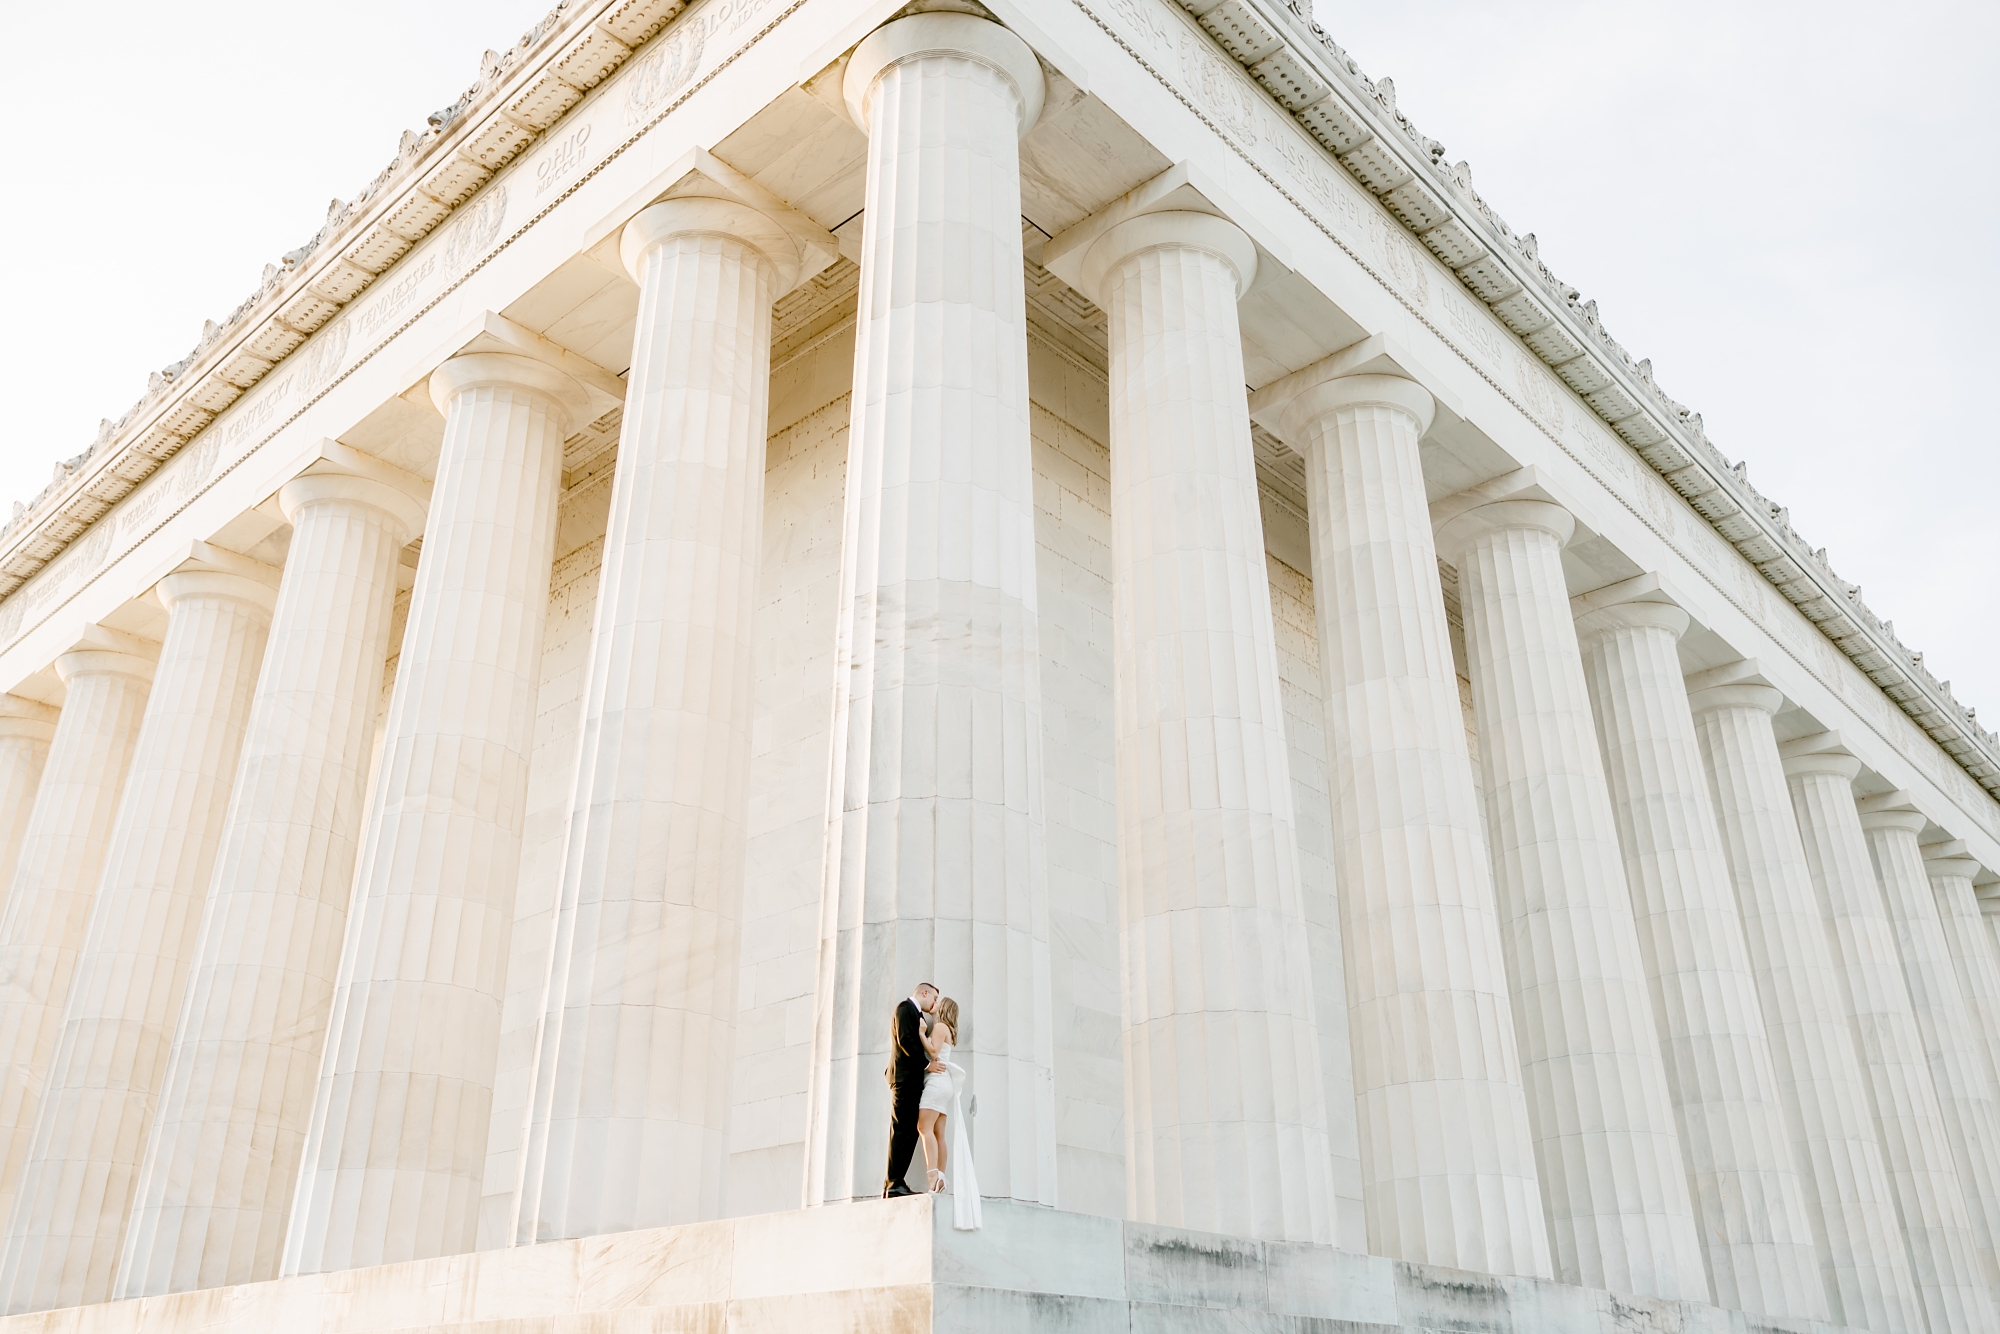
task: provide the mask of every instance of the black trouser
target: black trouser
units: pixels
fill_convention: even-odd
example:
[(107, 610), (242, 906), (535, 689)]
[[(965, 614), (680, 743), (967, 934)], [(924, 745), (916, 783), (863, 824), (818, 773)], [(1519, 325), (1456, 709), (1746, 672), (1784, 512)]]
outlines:
[(919, 1105), (924, 1087), (921, 1074), (917, 1079), (900, 1082), (891, 1079), (892, 1117), (884, 1190), (905, 1181), (918, 1141)]

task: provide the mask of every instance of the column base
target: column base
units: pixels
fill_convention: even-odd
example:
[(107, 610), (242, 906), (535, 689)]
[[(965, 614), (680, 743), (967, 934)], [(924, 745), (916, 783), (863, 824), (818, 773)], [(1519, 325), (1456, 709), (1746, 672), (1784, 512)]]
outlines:
[(954, 1232), (949, 1201), (918, 1198), (841, 1205), (528, 1246), (0, 1319), (0, 1334), (84, 1330), (94, 1334), (221, 1334), (429, 1332), (433, 1334), (813, 1334), (867, 1330), (876, 1334), (982, 1334), (987, 1331), (1154, 1332), (1417, 1334), (1435, 1330), (1526, 1331), (1547, 1334), (1845, 1334), (1845, 1326), (1747, 1316), (1701, 1304), (1647, 1299), (1533, 1279), (1503, 1278), (1350, 1253), (1310, 1244), (1261, 1242), (988, 1200), (981, 1232)]

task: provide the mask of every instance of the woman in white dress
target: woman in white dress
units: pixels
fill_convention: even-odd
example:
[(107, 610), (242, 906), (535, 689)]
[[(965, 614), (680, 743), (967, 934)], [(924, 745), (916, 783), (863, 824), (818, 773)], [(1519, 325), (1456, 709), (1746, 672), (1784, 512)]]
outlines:
[[(953, 999), (941, 998), (935, 1007), (932, 1027), (925, 1037), (925, 1045), (934, 1062), (945, 1064), (945, 1071), (927, 1073), (920, 1100), (918, 1124), (927, 1164), (929, 1190), (934, 1194), (945, 1190), (947, 1157), (951, 1164), (950, 1188), (953, 1199), (953, 1226), (961, 1231), (979, 1229), (983, 1217), (968, 1128), (962, 1108), (969, 1080), (965, 1069), (951, 1060), (959, 1023), (959, 1007)], [(949, 1155), (945, 1139), (947, 1122), (953, 1127)]]
[(926, 1074), (919, 1105), (918, 1132), (926, 1161), (928, 1186), (931, 1193), (940, 1193), (945, 1187), (948, 1154), (944, 1137), (944, 1130), (956, 1094), (956, 1083), (950, 1061), (955, 1042), (960, 1010), (955, 1000), (946, 997), (939, 1000), (934, 1008), (931, 1027), (924, 1037), (924, 1044), (934, 1063), (944, 1064), (947, 1069)]

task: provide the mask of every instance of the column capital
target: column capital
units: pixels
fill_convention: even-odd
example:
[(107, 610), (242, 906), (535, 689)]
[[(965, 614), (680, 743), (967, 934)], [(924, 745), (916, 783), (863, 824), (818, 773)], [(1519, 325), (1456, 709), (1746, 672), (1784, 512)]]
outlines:
[[(1748, 683), (1722, 685), (1690, 690), (1688, 695), (1691, 711), (1696, 714), (1734, 708), (1750, 708), (1775, 716), (1783, 706), (1784, 698), (1783, 693), (1772, 687)], [(1694, 678), (1689, 678), (1690, 685)]]
[(1506, 499), (1487, 503), (1460, 512), (1441, 523), (1435, 532), (1439, 555), (1455, 566), (1471, 544), (1489, 533), (1511, 529), (1539, 530), (1554, 536), (1559, 545), (1566, 545), (1574, 533), (1576, 521), (1570, 511), (1553, 501), (1538, 499)]
[(279, 489), (278, 502), (288, 521), (297, 524), (297, 512), (307, 505), (331, 501), (361, 505), (387, 514), (399, 525), (405, 542), (423, 531), (432, 490), (430, 482), (353, 448), (328, 440), (323, 442), (320, 455), (306, 471)]
[(757, 251), (770, 265), (774, 273), (773, 296), (781, 295), (796, 287), (805, 261), (797, 240), (775, 220), (742, 202), (710, 196), (682, 196), (653, 204), (636, 215), (622, 230), (619, 258), (635, 281), (641, 281), (645, 253), (678, 236), (693, 234), (716, 234), (735, 239)]
[(1321, 378), (1288, 377), (1270, 388), (1280, 390), (1279, 394), (1264, 396), (1260, 390), (1261, 401), (1253, 402), (1253, 414), (1277, 408), (1280, 436), (1289, 442), (1304, 435), (1314, 422), (1343, 408), (1378, 406), (1402, 411), (1413, 419), (1416, 434), (1420, 439), (1435, 418), (1437, 402), (1431, 392), (1414, 380), (1397, 375), (1380, 373), (1335, 374)]
[(566, 418), (564, 434), (575, 424), (588, 420), (591, 399), (585, 386), (575, 378), (541, 360), (509, 353), (476, 351), (460, 353), (444, 361), (430, 375), (428, 385), (430, 395), (439, 412), (448, 414), (450, 401), (461, 393), (484, 386), (531, 390), (546, 396), (562, 408)]
[(1142, 214), (1117, 223), (1096, 239), (1083, 257), (1081, 275), (1085, 295), (1102, 304), (1105, 278), (1111, 271), (1127, 259), (1148, 250), (1171, 247), (1195, 248), (1214, 254), (1230, 267), (1235, 276), (1238, 299), (1249, 290), (1258, 270), (1257, 248), (1246, 232), (1228, 219), (1209, 213), (1187, 210), (1171, 210)]
[(84, 648), (73, 650), (58, 657), (54, 665), (58, 675), (67, 686), (77, 678), (92, 675), (121, 675), (148, 682), (152, 680), (156, 667), (156, 659), (113, 650)]
[(1970, 880), (1976, 877), (1982, 864), (1971, 855), (1963, 839), (1949, 839), (1920, 846), (1927, 873), (1933, 878), (1960, 877)]
[(1428, 376), (1398, 340), (1375, 333), (1314, 363), (1269, 382), (1249, 394), (1249, 409), (1253, 420), (1285, 439), (1304, 434), (1313, 422), (1346, 406), (1383, 406), (1402, 410), (1414, 417), (1419, 438), (1429, 429), (1440, 405), (1437, 395), (1424, 382)]
[(202, 596), (225, 597), (256, 607), (267, 616), (274, 610), (281, 574), (278, 569), (233, 552), (199, 543), (200, 551), (159, 581), (154, 590), (155, 597), (170, 614), (181, 599)]
[(1914, 807), (1910, 792), (1897, 790), (1856, 799), (1856, 806), (1863, 828), (1870, 830), (1905, 830), (1914, 835), (1921, 832), (1928, 823), (1927, 817)]
[(268, 617), (275, 607), (277, 589), (271, 585), (233, 573), (198, 568), (178, 571), (161, 579), (154, 589), (156, 598), (171, 613), (179, 602), (196, 597), (224, 597), (256, 608)]
[(1779, 752), (1787, 777), (1814, 774), (1825, 774), (1839, 776), (1851, 782), (1860, 773), (1861, 763), (1845, 746), (1838, 732), (1824, 731), (1779, 744)]
[(1687, 674), (1686, 685), (1690, 693), (1723, 686), (1748, 685), (1771, 687), (1773, 683), (1763, 674), (1760, 663), (1755, 658), (1744, 658), (1716, 667)]
[(10, 694), (0, 695), (0, 738), (16, 738), (47, 742), (52, 739), (59, 709)]
[(160, 645), (155, 641), (92, 623), (87, 626), (75, 645), (56, 659), (54, 669), (66, 686), (76, 677), (91, 675), (124, 675), (150, 682), (154, 674)]
[(1012, 85), (1018, 98), (1018, 131), (1023, 136), (1038, 122), (1046, 94), (1046, 82), (1037, 58), (1025, 41), (1004, 26), (973, 14), (957, 12), (929, 12), (898, 19), (872, 32), (856, 47), (848, 63), (841, 91), (850, 116), (864, 134), (870, 132), (869, 103), (882, 73), (894, 65), (932, 55), (951, 55), (971, 59), (991, 67)]
[(0, 695), (0, 720), (13, 719), (53, 724), (61, 711), (56, 707), (9, 693)]
[(1687, 613), (1675, 604), (1660, 602), (1631, 602), (1586, 610), (1575, 618), (1579, 636), (1586, 639), (1621, 629), (1639, 629), (1650, 628), (1668, 630), (1676, 640), (1685, 634), (1692, 621)]
[(1860, 773), (1861, 763), (1857, 757), (1838, 752), (1814, 752), (1784, 756), (1782, 762), (1787, 777), (1821, 774), (1834, 775), (1850, 782)]

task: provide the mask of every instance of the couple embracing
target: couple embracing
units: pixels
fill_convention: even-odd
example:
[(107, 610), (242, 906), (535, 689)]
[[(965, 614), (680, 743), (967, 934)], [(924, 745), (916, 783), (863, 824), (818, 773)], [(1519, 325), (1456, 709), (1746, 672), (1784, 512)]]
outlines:
[(981, 1226), (980, 1200), (962, 1102), (967, 1080), (966, 1070), (949, 1060), (958, 1039), (959, 1006), (930, 983), (920, 983), (910, 996), (899, 1002), (892, 1017), (891, 1060), (886, 1073), (892, 1096), (891, 1132), (884, 1191), (885, 1199), (916, 1194), (905, 1180), (918, 1142), (922, 1142), (930, 1193), (952, 1190), (955, 1228), (967, 1231)]

